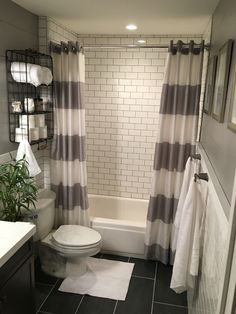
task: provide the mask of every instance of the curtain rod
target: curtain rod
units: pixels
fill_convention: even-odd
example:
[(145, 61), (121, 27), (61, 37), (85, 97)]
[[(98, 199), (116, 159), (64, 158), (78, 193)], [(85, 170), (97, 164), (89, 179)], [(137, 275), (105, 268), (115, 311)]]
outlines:
[[(94, 49), (98, 48), (105, 49), (110, 49), (133, 48), (148, 48), (152, 49), (157, 48), (169, 49), (170, 47), (170, 45), (160, 45), (162, 44), (154, 45), (143, 45), (133, 44), (130, 44), (126, 45), (93, 45), (81, 46), (85, 49)], [(207, 50), (211, 49), (210, 48), (210, 44), (205, 44), (204, 47)], [(183, 46), (187, 46), (189, 44), (183, 44)], [(200, 44), (199, 45), (200, 47)]]

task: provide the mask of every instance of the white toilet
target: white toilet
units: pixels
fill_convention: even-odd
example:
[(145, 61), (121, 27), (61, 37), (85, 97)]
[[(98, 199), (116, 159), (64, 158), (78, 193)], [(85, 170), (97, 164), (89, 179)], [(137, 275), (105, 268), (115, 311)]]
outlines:
[(36, 219), (34, 220), (37, 230), (36, 236), (37, 236), (36, 240), (40, 240), (39, 245), (39, 256), (41, 261), (42, 269), (47, 273), (54, 276), (62, 278), (69, 276), (79, 276), (86, 272), (87, 268), (86, 263), (86, 258), (96, 254), (101, 250), (101, 235), (96, 231), (90, 228), (78, 225), (62, 225), (57, 230), (53, 230), (55, 214), (55, 192), (48, 190), (40, 190), (36, 204)]

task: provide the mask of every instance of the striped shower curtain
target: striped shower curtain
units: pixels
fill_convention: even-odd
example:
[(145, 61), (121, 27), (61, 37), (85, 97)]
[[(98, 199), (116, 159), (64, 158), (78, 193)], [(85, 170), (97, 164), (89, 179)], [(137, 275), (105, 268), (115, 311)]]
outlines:
[(183, 176), (184, 167), (188, 157), (195, 152), (195, 148), (198, 124), (200, 94), (204, 43), (200, 45), (196, 45), (192, 42), (188, 45), (184, 45), (180, 40), (177, 45), (172, 47), (169, 52), (161, 100), (159, 120), (161, 122), (155, 149), (154, 164), (152, 184), (147, 219), (147, 224), (145, 240), (145, 252), (146, 258), (158, 260), (166, 264), (168, 263), (173, 264), (174, 256), (175, 252), (172, 249), (173, 234), (174, 234), (172, 225), (177, 207)]
[(56, 218), (55, 225), (68, 224), (79, 224), (88, 226), (89, 222), (87, 186), (86, 157), (85, 130), (85, 104), (84, 96), (85, 74), (85, 65), (84, 56), (78, 44), (74, 44), (70, 42), (59, 45), (51, 43), (51, 53), (53, 58), (54, 72), (54, 84), (55, 116), (54, 138), (52, 146), (51, 159), (51, 188), (56, 194)]

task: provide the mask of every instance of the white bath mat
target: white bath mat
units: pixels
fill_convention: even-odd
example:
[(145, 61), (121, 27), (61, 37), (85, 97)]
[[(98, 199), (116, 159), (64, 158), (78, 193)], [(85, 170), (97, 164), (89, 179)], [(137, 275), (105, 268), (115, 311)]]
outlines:
[(125, 300), (129, 285), (130, 280), (134, 265), (133, 263), (129, 263), (89, 257), (87, 261), (88, 267), (88, 271), (83, 275), (79, 277), (69, 277), (64, 280), (59, 288), (59, 291), (82, 294), (86, 294), (94, 296), (118, 300)]

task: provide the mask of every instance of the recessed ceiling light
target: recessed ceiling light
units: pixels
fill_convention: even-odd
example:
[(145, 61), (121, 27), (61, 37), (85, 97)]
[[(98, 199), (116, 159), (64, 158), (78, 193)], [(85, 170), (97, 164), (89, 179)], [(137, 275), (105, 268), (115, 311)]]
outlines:
[(142, 44), (146, 43), (146, 40), (143, 40), (141, 39), (137, 41), (138, 43)]
[(133, 24), (130, 24), (126, 26), (126, 29), (131, 30), (136, 30), (137, 28), (137, 26)]

